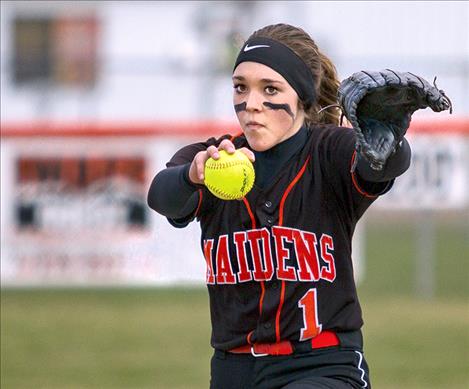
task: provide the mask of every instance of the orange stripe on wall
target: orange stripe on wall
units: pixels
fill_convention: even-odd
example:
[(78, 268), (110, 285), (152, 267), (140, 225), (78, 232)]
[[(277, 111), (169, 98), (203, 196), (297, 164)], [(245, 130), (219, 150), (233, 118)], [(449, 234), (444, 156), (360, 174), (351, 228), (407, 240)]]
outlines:
[(217, 121), (193, 121), (189, 122), (173, 121), (144, 122), (140, 121), (104, 122), (62, 122), (48, 121), (26, 122), (10, 122), (1, 124), (1, 137), (79, 137), (94, 136), (98, 137), (115, 136), (197, 136), (220, 136), (229, 133), (240, 133), (240, 126), (237, 122)]
[[(42, 120), (38, 121), (10, 121), (1, 123), (1, 137), (40, 137), (53, 136), (64, 137), (71, 136), (75, 137), (86, 136), (158, 136), (162, 135), (169, 136), (218, 136), (229, 133), (236, 134), (242, 133), (238, 122), (234, 121), (212, 120), (184, 121), (129, 121), (63, 121)], [(430, 120), (421, 118), (412, 120), (408, 134), (429, 134), (434, 135), (457, 134), (469, 136), (469, 117), (463, 116), (449, 117), (443, 113), (444, 117)]]

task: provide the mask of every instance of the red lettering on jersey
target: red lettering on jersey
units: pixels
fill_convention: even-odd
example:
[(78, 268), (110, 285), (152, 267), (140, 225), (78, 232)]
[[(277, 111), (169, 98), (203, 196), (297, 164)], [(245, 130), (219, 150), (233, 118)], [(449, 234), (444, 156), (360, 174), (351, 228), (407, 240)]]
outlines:
[[(273, 264), (270, 245), (270, 236), (269, 231), (265, 228), (260, 230), (258, 229), (247, 231), (247, 236), (251, 249), (254, 270), (253, 274), (256, 281), (267, 281), (273, 278)], [(262, 239), (262, 249), (263, 255), (261, 255), (261, 246), (258, 242)]]
[(217, 284), (235, 284), (236, 280), (231, 267), (230, 257), (229, 253), (228, 244), (228, 235), (223, 235), (219, 237), (217, 250), (216, 255), (217, 272), (216, 277)]
[(333, 254), (328, 250), (334, 250), (333, 238), (327, 234), (323, 234), (320, 241), (321, 247), (321, 255), (322, 259), (326, 262), (326, 266), (321, 267), (321, 278), (328, 281), (333, 282), (336, 277), (335, 260)]
[(212, 257), (213, 239), (207, 239), (209, 240), (204, 240), (204, 255), (206, 263), (206, 283), (209, 284), (215, 284), (215, 281), (213, 271)]
[(239, 272), (237, 274), (239, 283), (246, 282), (252, 280), (252, 273), (250, 269), (249, 271), (248, 264), (246, 254), (245, 244), (246, 240), (246, 232), (236, 232), (233, 236), (236, 249)]
[(310, 232), (295, 230), (293, 236), (295, 243), (295, 247), (298, 266), (298, 277), (300, 281), (318, 281), (320, 276), (319, 271), (319, 260), (317, 252), (317, 239), (315, 234)]
[(264, 280), (264, 274), (261, 262), (261, 258), (260, 247), (259, 243), (260, 235), (259, 230), (248, 230), (247, 233), (247, 237), (250, 245), (253, 262), (254, 272), (253, 270), (254, 279), (257, 281)]
[(285, 241), (293, 243), (293, 229), (277, 226), (272, 227), (272, 233), (275, 239), (275, 244), (277, 260), (277, 275), (278, 279), (290, 281), (296, 281), (296, 275), (294, 267), (286, 266), (286, 262), (290, 257), (290, 253), (284, 246)]
[(311, 288), (313, 289), (308, 290), (304, 296), (299, 300), (298, 305), (303, 311), (303, 318), (304, 326), (300, 332), (300, 341), (310, 339), (316, 336), (321, 332), (322, 328), (322, 324), (319, 323), (318, 315), (317, 296), (317, 292), (316, 288)]
[(261, 233), (263, 251), (264, 265), (264, 270), (265, 280), (268, 281), (272, 279), (274, 273), (274, 269), (271, 249), (270, 240), (270, 233), (265, 227), (260, 231)]

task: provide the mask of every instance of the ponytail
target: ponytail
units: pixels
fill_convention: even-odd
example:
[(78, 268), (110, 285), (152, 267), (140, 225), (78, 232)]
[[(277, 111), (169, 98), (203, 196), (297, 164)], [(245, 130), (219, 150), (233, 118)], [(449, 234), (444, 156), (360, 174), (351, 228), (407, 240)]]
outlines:
[(319, 51), (319, 55), (321, 66), (321, 75), (319, 79), (320, 81), (318, 91), (317, 103), (307, 112), (307, 116), (311, 116), (311, 118), (315, 118), (316, 123), (330, 124), (339, 125), (340, 111), (336, 105), (337, 103), (337, 93), (339, 85), (336, 68), (330, 59)]

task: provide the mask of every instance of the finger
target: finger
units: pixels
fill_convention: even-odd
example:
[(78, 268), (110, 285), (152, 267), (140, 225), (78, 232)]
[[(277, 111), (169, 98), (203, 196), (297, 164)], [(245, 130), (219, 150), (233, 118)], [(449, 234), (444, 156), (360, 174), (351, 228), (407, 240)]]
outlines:
[(247, 148), (244, 147), (238, 150), (240, 151), (248, 157), (251, 162), (254, 162), (255, 160), (255, 156), (253, 152)]
[(197, 160), (196, 164), (197, 168), (197, 175), (202, 184), (203, 183), (205, 178), (204, 174), (205, 170), (205, 165), (206, 161), (210, 158), (210, 156), (208, 152), (205, 152), (200, 154), (198, 159)]
[(200, 166), (202, 159), (203, 161), (203, 157), (201, 154), (206, 152), (199, 152), (194, 158), (191, 164), (189, 171), (189, 179), (195, 184), (199, 184), (203, 182), (203, 171), (202, 174), (201, 176)]
[(232, 154), (234, 153), (236, 149), (234, 145), (230, 140), (226, 139), (224, 139), (220, 144), (218, 148), (220, 149), (218, 150), (225, 150), (227, 153)]
[(209, 146), (206, 151), (207, 153), (207, 158), (204, 160), (204, 164), (206, 160), (211, 157), (212, 158), (216, 160), (219, 159), (220, 155), (219, 154), (219, 149), (218, 149), (214, 146)]
[(205, 177), (204, 178), (205, 164), (206, 159), (202, 159), (202, 158), (197, 161), (197, 176), (200, 181), (203, 182)]
[(192, 183), (197, 184), (201, 184), (201, 180), (199, 172), (198, 174), (198, 169), (195, 161), (193, 161), (189, 171), (189, 178)]

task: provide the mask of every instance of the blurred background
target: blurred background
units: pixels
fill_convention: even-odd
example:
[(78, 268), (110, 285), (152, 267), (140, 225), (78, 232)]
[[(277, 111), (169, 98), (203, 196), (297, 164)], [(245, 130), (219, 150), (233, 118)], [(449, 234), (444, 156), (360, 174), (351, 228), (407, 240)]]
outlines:
[(304, 28), (336, 66), (341, 80), (359, 70), (388, 68), (412, 72), (436, 83), (452, 99), (454, 115), (423, 110), (415, 113), (408, 135), (413, 151), (412, 166), (388, 194), (375, 202), (357, 228), (352, 254), (364, 313), (365, 350), (375, 388), (469, 388), (469, 83), (469, 1), (398, 2), (352, 1), (179, 1), (2, 1), (0, 18), (1, 96), (1, 388), (208, 388), (210, 324), (207, 295), (204, 284), (205, 264), (199, 245), (199, 227), (195, 224), (178, 231), (146, 206), (146, 194), (152, 178), (181, 145), (238, 130), (232, 106), (231, 67), (241, 45), (254, 30), (273, 23), (289, 23)]

